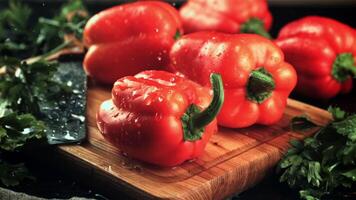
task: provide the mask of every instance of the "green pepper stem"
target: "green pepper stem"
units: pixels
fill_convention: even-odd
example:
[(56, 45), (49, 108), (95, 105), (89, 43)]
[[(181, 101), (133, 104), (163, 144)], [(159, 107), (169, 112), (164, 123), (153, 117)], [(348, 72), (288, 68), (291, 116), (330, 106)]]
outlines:
[(275, 84), (274, 80), (272, 76), (268, 71), (263, 68), (261, 68), (251, 72), (247, 85), (247, 98), (251, 100), (258, 103), (261, 103), (269, 97), (274, 89), (275, 89)]
[(342, 83), (343, 82), (350, 78), (350, 76), (356, 77), (356, 70), (355, 61), (352, 53), (342, 53), (337, 56), (333, 64), (332, 75), (336, 80)]
[(264, 22), (257, 18), (251, 18), (246, 22), (241, 25), (240, 33), (254, 33), (262, 36), (266, 38), (271, 39), (272, 38), (270, 34), (265, 30), (264, 26)]
[(201, 139), (204, 132), (205, 126), (212, 122), (217, 115), (220, 111), (224, 101), (224, 91), (222, 79), (219, 74), (212, 74), (210, 78), (213, 91), (213, 98), (210, 104), (206, 109), (202, 111), (194, 104), (190, 105), (187, 109), (181, 118), (182, 122), (183, 133), (183, 137), (184, 141), (195, 141)]
[(213, 90), (213, 98), (210, 104), (206, 109), (201, 112), (197, 113), (191, 117), (191, 127), (197, 129), (203, 128), (204, 127), (210, 123), (216, 117), (220, 110), (223, 104), (224, 100), (224, 90), (221, 75), (217, 74), (212, 74), (210, 78), (211, 79), (211, 83)]
[(174, 39), (175, 41), (181, 38), (182, 35), (179, 30), (177, 30), (174, 36)]

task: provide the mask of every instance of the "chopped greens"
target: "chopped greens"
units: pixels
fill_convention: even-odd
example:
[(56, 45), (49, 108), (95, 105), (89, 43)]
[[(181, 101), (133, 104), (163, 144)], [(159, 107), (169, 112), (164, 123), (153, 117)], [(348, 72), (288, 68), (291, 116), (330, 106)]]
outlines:
[(303, 116), (299, 116), (292, 118), (291, 123), (291, 129), (294, 131), (302, 131), (310, 129), (316, 127), (317, 125), (311, 121), (310, 120), (308, 117), (309, 116), (301, 115)]
[(11, 113), (0, 118), (0, 149), (8, 151), (14, 151), (22, 146), (31, 139), (39, 139), (45, 137), (45, 126), (43, 122), (38, 120), (30, 114), (25, 114), (19, 115), (15, 113)]
[(83, 30), (88, 18), (87, 12), (81, 0), (73, 0), (63, 6), (59, 14), (51, 19), (40, 17), (38, 21), (37, 28), (40, 30), (36, 38), (36, 46), (40, 46), (43, 52), (47, 52), (60, 46), (66, 47), (70, 45), (74, 45), (71, 43), (82, 39)]
[[(73, 94), (72, 87), (62, 82), (57, 76), (62, 73), (59, 71), (57, 62), (50, 62), (43, 60), (64, 48), (81, 45), (81, 39), (85, 23), (89, 17), (81, 0), (72, 0), (62, 6), (57, 15), (50, 19), (42, 17), (36, 19), (32, 14), (32, 10), (20, 0), (10, 0), (6, 9), (0, 10), (0, 122), (0, 153), (3, 151), (18, 151), (31, 140), (45, 138), (48, 133), (49, 127), (54, 128), (48, 122), (47, 115), (49, 111), (44, 111), (43, 105), (52, 106), (56, 107), (59, 101), (67, 96), (70, 101), (76, 101), (75, 97), (66, 94)], [(0, 184), (7, 186), (15, 186), (26, 179), (33, 179), (24, 164), (10, 164), (0, 157)], [(37, 56), (37, 61), (30, 63), (22, 60), (33, 56)], [(85, 97), (85, 92), (79, 99), (82, 102)], [(82, 111), (78, 107), (76, 111)], [(67, 142), (62, 139), (61, 142)], [(77, 81), (85, 80), (84, 78)]]
[(71, 46), (79, 44), (80, 42), (85, 24), (88, 19), (88, 15), (85, 7), (81, 0), (74, 0), (70, 1), (61, 8), (59, 14), (51, 19), (40, 17), (35, 25), (29, 22), (32, 16), (32, 10), (27, 6), (23, 4), (18, 0), (10, 0), (8, 9), (0, 11), (0, 55), (14, 56), (24, 58), (42, 54), (53, 53), (53, 49), (59, 50)]
[(27, 179), (32, 180), (36, 179), (32, 176), (31, 176), (27, 168), (22, 163), (18, 164), (10, 164), (6, 162), (0, 160), (0, 181), (3, 185), (8, 186), (15, 186), (19, 184), (24, 180)]
[(15, 56), (20, 55), (20, 56), (26, 51), (32, 47), (32, 41), (33, 37), (31, 32), (27, 31), (30, 30), (29, 24), (29, 20), (32, 12), (28, 6), (22, 4), (17, 0), (10, 0), (8, 8), (0, 12), (0, 54), (3, 55)]
[(70, 88), (64, 84), (60, 83), (53, 79), (53, 75), (57, 70), (57, 63), (44, 61), (43, 60), (28, 64), (26, 62), (22, 62), (14, 58), (3, 57), (0, 61), (0, 65), (4, 67), (7, 72), (0, 77), (0, 102), (4, 109), (0, 113), (10, 110), (20, 113), (30, 113), (37, 117), (41, 116), (39, 102), (44, 101), (53, 100), (63, 94), (70, 92)]
[[(346, 190), (351, 188), (356, 181), (356, 115), (351, 115), (346, 113), (338, 108), (330, 108), (329, 111), (333, 116), (333, 121), (318, 130), (313, 137), (308, 137), (301, 141), (291, 141), (291, 147), (279, 164), (279, 168), (282, 172), (280, 181), (286, 183), (292, 188), (299, 190), (300, 198), (308, 200), (316, 200), (329, 198), (335, 196), (335, 191), (338, 189)], [(314, 123), (310, 122), (304, 117), (296, 117), (291, 123), (300, 122), (298, 127), (302, 127), (308, 129), (312, 127)]]

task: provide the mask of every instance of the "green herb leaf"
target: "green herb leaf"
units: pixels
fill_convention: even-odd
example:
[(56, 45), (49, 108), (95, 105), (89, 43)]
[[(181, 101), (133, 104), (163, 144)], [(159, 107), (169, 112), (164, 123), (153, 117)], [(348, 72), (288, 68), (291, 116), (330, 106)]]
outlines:
[(62, 44), (66, 42), (65, 35), (73, 35), (77, 40), (81, 40), (85, 24), (89, 17), (82, 0), (74, 0), (70, 1), (61, 8), (59, 14), (50, 19), (40, 17), (37, 24), (30, 26), (29, 20), (32, 16), (31, 15), (32, 11), (29, 7), (17, 0), (9, 0), (9, 8), (0, 11), (0, 55), (14, 56), (24, 58), (46, 53), (60, 46), (64, 48), (69, 46)]
[(353, 181), (356, 181), (356, 169), (351, 169), (353, 170), (350, 170), (346, 172), (345, 172), (341, 174), (349, 178)]
[[(280, 162), (278, 166), (281, 172), (280, 181), (286, 183), (292, 188), (299, 190), (300, 197), (307, 200), (322, 199), (334, 194), (335, 190), (341, 188), (344, 190), (351, 187), (356, 181), (356, 115), (348, 115), (339, 108), (332, 108), (328, 110), (334, 117), (334, 121), (321, 128), (315, 133), (313, 137), (309, 137), (299, 142), (291, 141), (292, 146), (284, 157)], [(297, 127), (309, 127), (309, 121), (304, 117), (300, 117), (290, 123), (300, 122), (304, 125)], [(308, 125), (304, 126), (305, 122)]]
[(329, 106), (328, 111), (332, 114), (334, 121), (338, 121), (343, 119), (347, 116), (345, 111), (342, 110), (338, 107), (330, 107)]
[(65, 35), (73, 35), (77, 40), (81, 40), (84, 28), (85, 25), (89, 17), (88, 17), (86, 9), (82, 1), (80, 0), (74, 0), (62, 6), (60, 14), (51, 19), (43, 18), (44, 17), (39, 18), (38, 24), (37, 26), (40, 31), (35, 41), (37, 46), (41, 46), (44, 52), (47, 52), (61, 45), (65, 40)]
[(291, 130), (294, 131), (305, 131), (315, 127), (317, 127), (317, 125), (310, 120), (307, 116), (303, 115), (301, 116), (299, 116), (292, 118), (291, 123)]
[[(28, 142), (34, 139), (44, 138), (47, 128), (43, 122), (38, 119), (44, 119), (49, 109), (45, 109), (43, 105), (56, 108), (59, 100), (66, 103), (62, 98), (68, 93), (72, 93), (71, 87), (61, 83), (60, 79), (53, 74), (58, 73), (57, 68), (57, 63), (44, 61), (42, 60), (62, 49), (74, 44), (80, 42), (85, 24), (89, 17), (81, 0), (74, 0), (70, 1), (62, 7), (58, 15), (50, 19), (41, 18), (39, 19), (34, 19), (31, 9), (19, 0), (10, 0), (7, 8), (0, 11), (0, 66), (1, 70), (5, 69), (6, 73), (0, 75), (0, 151), (17, 151)], [(7, 186), (15, 186), (25, 179), (34, 179), (28, 174), (28, 170), (21, 164), (13, 165), (5, 162), (0, 159), (0, 179), (1, 183)], [(29, 64), (20, 60), (40, 54), (40, 61)], [(29, 23), (29, 19), (39, 22), (33, 26)], [(80, 141), (68, 134), (70, 141)], [(84, 121), (80, 115), (75, 115), (80, 122)], [(72, 102), (76, 99), (71, 95), (68, 99)], [(45, 122), (49, 127), (54, 125), (48, 123), (49, 119)], [(67, 123), (73, 126), (78, 123)], [(54, 119), (59, 122), (58, 118)], [(81, 100), (85, 97), (80, 97)]]
[(21, 147), (27, 142), (31, 139), (39, 139), (45, 137), (45, 126), (43, 122), (39, 121), (33, 116), (29, 114), (17, 115), (16, 113), (12, 113), (7, 115), (0, 118), (0, 149), (8, 151), (12, 151), (16, 150)]
[(0, 12), (0, 55), (18, 55), (23, 54), (25, 50), (30, 49), (32, 45), (32, 41), (33, 37), (32, 38), (31, 32), (29, 28), (28, 21), (30, 18), (32, 12), (30, 8), (16, 0), (10, 0), (8, 8)]
[(22, 163), (18, 164), (10, 164), (0, 160), (0, 180), (2, 184), (9, 187), (10, 186), (15, 186), (19, 185), (19, 183), (26, 179), (32, 180), (36, 179), (34, 177), (30, 175), (28, 169)]
[(347, 137), (352, 141), (356, 141), (356, 115), (352, 115), (354, 116), (350, 116), (345, 119), (341, 121), (339, 121), (332, 123), (333, 128), (335, 128), (337, 133), (338, 133)]
[(320, 197), (324, 194), (322, 193), (321, 193), (312, 189), (308, 189), (306, 190), (302, 190), (299, 192), (300, 196), (302, 199), (311, 200), (320, 200)]
[(0, 58), (0, 62), (5, 68), (7, 73), (1, 76), (0, 77), (0, 101), (4, 110), (0, 110), (0, 113), (5, 113), (7, 108), (20, 113), (31, 113), (38, 117), (41, 116), (39, 102), (44, 101), (53, 100), (63, 94), (71, 92), (69, 87), (53, 79), (53, 75), (57, 70), (57, 63), (54, 62), (40, 61), (30, 64), (11, 58), (3, 57), (5, 58)]
[(5, 11), (4, 15), (10, 27), (14, 29), (15, 32), (19, 32), (26, 31), (28, 21), (30, 16), (32, 12), (30, 8), (27, 6), (20, 3), (20, 1), (16, 0), (11, 0), (9, 3), (9, 9)]

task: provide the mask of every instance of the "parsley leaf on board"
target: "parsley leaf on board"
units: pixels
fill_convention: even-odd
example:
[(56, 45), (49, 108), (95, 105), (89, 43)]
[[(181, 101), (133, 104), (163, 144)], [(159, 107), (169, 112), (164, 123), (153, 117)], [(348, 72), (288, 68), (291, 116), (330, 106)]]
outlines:
[(36, 179), (32, 176), (31, 176), (28, 170), (24, 165), (23, 163), (17, 164), (10, 164), (6, 162), (0, 160), (0, 180), (3, 185), (8, 186), (15, 186), (19, 184), (21, 182), (26, 179), (32, 180)]
[[(317, 131), (314, 136), (306, 138), (302, 141), (291, 141), (291, 147), (280, 162), (278, 167), (281, 172), (280, 181), (286, 183), (292, 188), (299, 190), (300, 198), (308, 200), (316, 200), (323, 199), (335, 195), (335, 191), (338, 189), (346, 190), (351, 188), (356, 181), (356, 115), (350, 115), (346, 113), (338, 108), (330, 108), (329, 111), (333, 116), (334, 120)], [(294, 121), (298, 121), (302, 120), (305, 123), (306, 118), (297, 117)], [(307, 122), (308, 125), (313, 122)]]
[(329, 107), (328, 110), (332, 115), (334, 121), (338, 121), (344, 119), (346, 115), (346, 112), (337, 107)]
[(309, 116), (301, 115), (303, 116), (299, 116), (292, 118), (291, 123), (291, 130), (296, 131), (303, 131), (308, 130), (312, 128), (317, 127), (317, 125), (311, 121), (308, 117)]

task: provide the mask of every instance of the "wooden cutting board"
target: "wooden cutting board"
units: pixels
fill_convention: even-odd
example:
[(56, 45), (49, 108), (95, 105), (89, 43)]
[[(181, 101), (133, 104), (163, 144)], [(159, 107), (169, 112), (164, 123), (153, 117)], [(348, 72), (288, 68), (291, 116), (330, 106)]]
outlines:
[(81, 145), (75, 145), (59, 146), (56, 151), (64, 155), (70, 160), (70, 164), (91, 171), (86, 176), (99, 176), (105, 181), (100, 183), (138, 199), (184, 199), (197, 200), (220, 199), (245, 190), (253, 186), (269, 173), (273, 172), (275, 166), (288, 147), (288, 142), (294, 138), (304, 138), (302, 134), (291, 132), (289, 126), (290, 119), (294, 116), (307, 113), (317, 124), (325, 124), (331, 119), (327, 111), (290, 99), (284, 117), (279, 123), (272, 126), (262, 126), (258, 125), (243, 129), (236, 129), (220, 128), (218, 133), (213, 135), (206, 148), (205, 152), (199, 159), (187, 162), (179, 166), (171, 168), (162, 168), (142, 163), (129, 159), (117, 149), (104, 140), (96, 127), (95, 114), (101, 102), (111, 97), (109, 89), (91, 85), (88, 92), (87, 117), (88, 142)]

